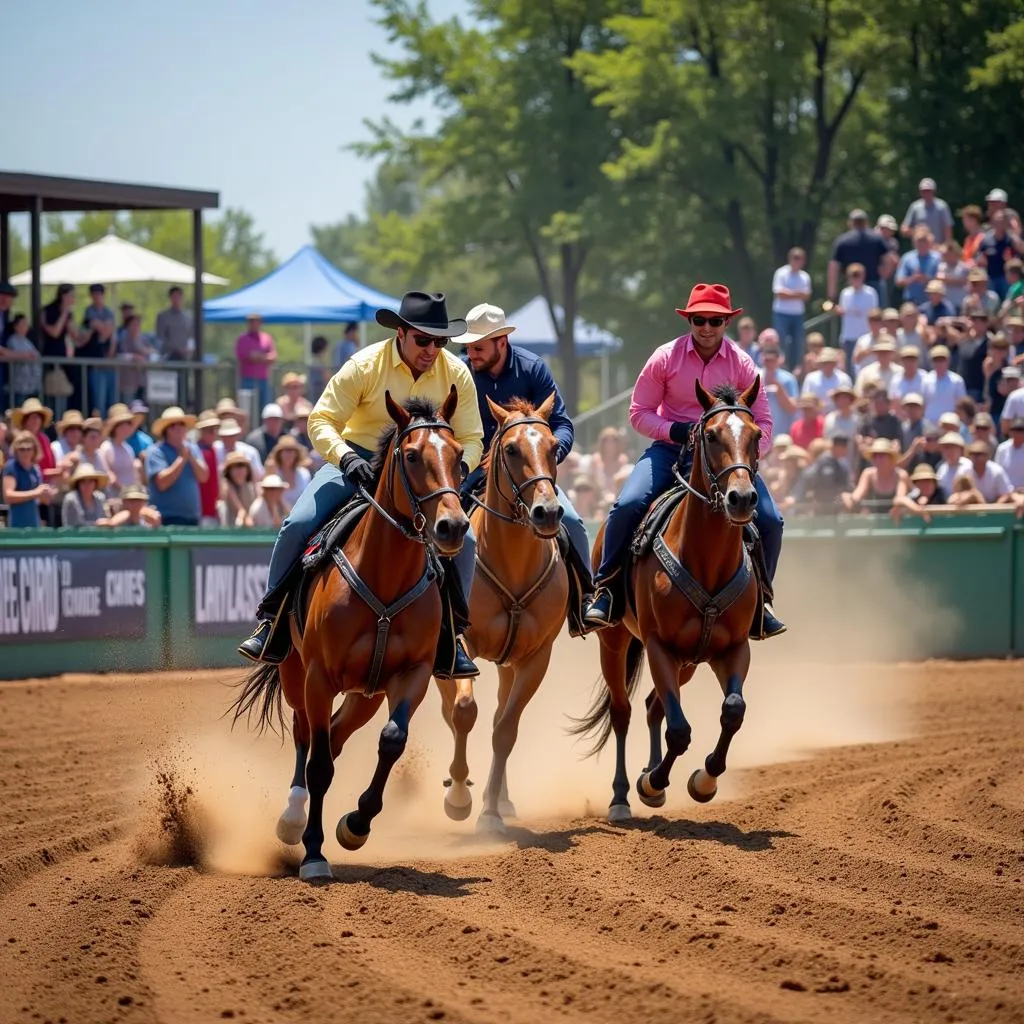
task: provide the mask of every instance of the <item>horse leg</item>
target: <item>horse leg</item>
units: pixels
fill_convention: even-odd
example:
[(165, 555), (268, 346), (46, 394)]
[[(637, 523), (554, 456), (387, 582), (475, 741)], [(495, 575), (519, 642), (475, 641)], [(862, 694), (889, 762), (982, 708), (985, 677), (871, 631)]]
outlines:
[(656, 691), (652, 689), (645, 701), (647, 722), (649, 731), (650, 745), (650, 753), (646, 770), (650, 771), (662, 761), (662, 745), (661, 726), (665, 718), (664, 709), (657, 695)]
[(325, 671), (317, 661), (306, 667), (305, 692), (305, 707), (310, 733), (310, 752), (305, 774), (310, 798), (309, 817), (301, 839), (306, 851), (299, 870), (300, 878), (307, 881), (330, 879), (332, 875), (330, 865), (322, 854), (323, 834), (323, 801), (334, 775), (334, 766), (330, 742), (330, 724), (334, 693), (328, 682)]
[(666, 754), (654, 769), (641, 775), (637, 784), (637, 791), (642, 801), (649, 806), (660, 807), (665, 803), (665, 791), (670, 781), (670, 773), (676, 759), (688, 749), (691, 739), (691, 728), (682, 711), (679, 695), (681, 686), (692, 677), (696, 666), (689, 665), (679, 667), (673, 654), (668, 651), (657, 637), (652, 637), (646, 642), (652, 675), (659, 698), (664, 708), (666, 719)]
[(630, 787), (626, 763), (626, 743), (631, 717), (631, 705), (628, 686), (630, 674), (630, 651), (636, 657), (642, 657), (643, 649), (623, 625), (603, 629), (599, 634), (601, 672), (608, 691), (608, 713), (616, 744), (616, 762), (612, 785), (613, 797), (609, 806), (608, 819), (613, 825), (629, 822), (632, 818), (628, 797)]
[(339, 842), (346, 850), (357, 850), (365, 844), (370, 832), (372, 821), (382, 810), (384, 788), (391, 771), (407, 745), (409, 721), (425, 695), (430, 680), (430, 666), (426, 665), (393, 680), (384, 688), (388, 698), (389, 718), (380, 735), (376, 769), (369, 785), (359, 798), (356, 810), (350, 812), (339, 820), (336, 833)]
[(469, 734), (475, 724), (478, 711), (473, 692), (473, 681), (469, 679), (448, 680), (436, 679), (442, 698), (443, 716), (454, 736), (454, 752), (445, 786), (444, 810), (451, 820), (462, 821), (469, 817), (472, 809), (472, 795), (469, 788), (469, 769), (467, 755), (467, 742)]
[(704, 768), (695, 770), (688, 780), (687, 787), (689, 794), (695, 801), (703, 803), (710, 801), (717, 793), (717, 779), (726, 769), (726, 758), (733, 737), (742, 725), (745, 713), (745, 702), (741, 692), (750, 665), (750, 643), (746, 640), (711, 663), (725, 695), (720, 716), (720, 736), (714, 749), (706, 759)]
[(332, 758), (336, 761), (340, 755), (345, 744), (353, 734), (371, 721), (384, 700), (384, 694), (380, 693), (368, 698), (358, 693), (347, 693), (344, 698), (342, 704), (331, 718), (330, 734)]
[(282, 692), (287, 702), (293, 709), (292, 735), (295, 748), (295, 765), (286, 807), (279, 818), (276, 827), (276, 835), (281, 842), (287, 845), (297, 845), (301, 840), (307, 822), (306, 805), (309, 796), (306, 786), (306, 765), (309, 753), (310, 739), (309, 723), (304, 708), (304, 686), (305, 676), (298, 653), (293, 649), (279, 668)]
[(502, 669), (512, 677), (511, 686), (507, 688), (507, 698), (499, 704), (492, 737), (493, 759), (484, 796), (484, 808), (479, 818), (477, 828), (479, 832), (504, 834), (505, 827), (499, 802), (508, 759), (517, 740), (520, 719), (526, 707), (535, 694), (546, 673), (550, 660), (552, 646), (550, 642), (534, 653), (525, 661), (511, 669)]
[[(510, 666), (496, 666), (499, 680), (497, 705), (492, 724), (492, 735), (507, 706), (515, 678), (515, 670)], [(516, 808), (509, 798), (507, 779), (507, 765), (502, 775), (498, 803), (498, 812), (502, 819), (515, 819), (517, 815)]]

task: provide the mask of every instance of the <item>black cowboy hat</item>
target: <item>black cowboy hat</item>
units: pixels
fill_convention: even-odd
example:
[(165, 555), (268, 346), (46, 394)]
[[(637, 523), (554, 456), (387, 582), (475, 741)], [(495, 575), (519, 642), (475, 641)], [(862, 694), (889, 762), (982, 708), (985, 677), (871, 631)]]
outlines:
[(404, 295), (398, 313), (386, 308), (378, 309), (375, 316), (376, 322), (385, 328), (396, 329), (403, 327), (411, 327), (425, 334), (436, 337), (456, 337), (465, 333), (467, 329), (466, 319), (448, 319), (444, 293), (430, 294), (413, 290)]

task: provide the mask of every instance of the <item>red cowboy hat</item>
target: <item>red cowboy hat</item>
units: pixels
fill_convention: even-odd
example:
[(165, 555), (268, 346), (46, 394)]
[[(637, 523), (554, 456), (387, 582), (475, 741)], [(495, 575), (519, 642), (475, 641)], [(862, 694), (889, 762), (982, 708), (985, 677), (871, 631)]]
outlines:
[(681, 309), (677, 308), (676, 312), (683, 317), (688, 317), (693, 314), (707, 314), (731, 317), (743, 312), (742, 307), (732, 309), (729, 288), (721, 284), (702, 284), (694, 285), (686, 307)]

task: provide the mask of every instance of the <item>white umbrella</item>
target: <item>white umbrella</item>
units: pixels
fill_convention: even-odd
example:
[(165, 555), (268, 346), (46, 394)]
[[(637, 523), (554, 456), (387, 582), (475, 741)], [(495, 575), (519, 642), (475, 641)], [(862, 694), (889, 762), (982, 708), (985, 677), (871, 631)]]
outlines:
[[(61, 283), (84, 285), (95, 283), (112, 284), (134, 282), (156, 282), (178, 284), (191, 284), (195, 282), (194, 268), (110, 234), (98, 241), (42, 264), (40, 268), (40, 280), (43, 285), (57, 285)], [(32, 271), (26, 271), (9, 279), (12, 285), (31, 285)], [(204, 272), (202, 279), (204, 284), (225, 285), (229, 281), (216, 275)]]

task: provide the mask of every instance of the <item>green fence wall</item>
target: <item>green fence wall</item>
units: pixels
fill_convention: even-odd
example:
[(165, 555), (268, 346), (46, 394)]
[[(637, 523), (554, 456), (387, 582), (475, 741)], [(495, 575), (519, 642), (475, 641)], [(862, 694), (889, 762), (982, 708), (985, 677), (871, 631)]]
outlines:
[[(262, 588), (273, 534), (265, 531), (202, 531), (194, 530), (53, 532), (41, 531), (0, 531), (0, 680), (44, 676), (68, 672), (186, 670), (242, 665), (234, 647), (249, 628), (254, 600)], [(795, 521), (788, 525), (778, 588), (780, 611), (812, 606), (835, 613), (813, 615), (815, 651), (849, 646), (861, 610), (872, 604), (878, 621), (892, 606), (894, 631), (913, 619), (915, 657), (1003, 657), (1024, 654), (1024, 526), (1008, 511), (937, 517), (929, 524), (909, 516), (900, 525), (885, 517)], [(145, 608), (109, 608), (93, 619), (49, 620), (49, 632), (22, 635), (18, 611), (33, 600), (32, 562), (44, 562), (51, 569), (50, 584), (66, 573), (69, 588), (84, 580), (92, 600), (104, 595), (117, 601), (120, 566), (129, 562), (145, 575)], [(58, 562), (71, 566), (56, 573)]]

